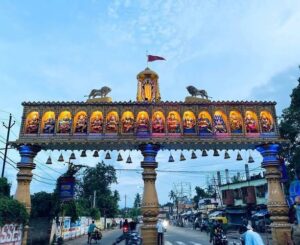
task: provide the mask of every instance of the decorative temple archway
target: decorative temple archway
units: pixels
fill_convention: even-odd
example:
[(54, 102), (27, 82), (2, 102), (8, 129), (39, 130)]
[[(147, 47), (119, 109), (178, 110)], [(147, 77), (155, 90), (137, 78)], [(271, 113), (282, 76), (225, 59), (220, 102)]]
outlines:
[(280, 138), (276, 121), (275, 102), (258, 101), (212, 101), (191, 96), (186, 98), (185, 102), (178, 102), (162, 101), (160, 96), (158, 76), (154, 71), (147, 68), (138, 74), (138, 82), (137, 101), (131, 102), (112, 102), (111, 98), (105, 97), (90, 99), (84, 102), (23, 102), (23, 118), (19, 138), (11, 144), (20, 151), (21, 160), (18, 164), (19, 171), (17, 175), (18, 185), (16, 193), (16, 198), (25, 204), (28, 211), (30, 211), (30, 184), (32, 177), (31, 171), (35, 168), (34, 158), (40, 150), (126, 150), (139, 149), (144, 157), (141, 166), (144, 170), (142, 174), (144, 182), (144, 192), (142, 204), (142, 211), (144, 222), (141, 230), (145, 245), (156, 245), (156, 225), (159, 207), (155, 184), (157, 163), (155, 157), (161, 148), (170, 150), (174, 149), (203, 150), (217, 149), (221, 150), (238, 149), (245, 149), (258, 150), (263, 158), (262, 167), (265, 168), (269, 191), (268, 208), (273, 222), (271, 226), (272, 230), (273, 244), (284, 244), (284, 238), (290, 235), (290, 226), (288, 222), (288, 208), (280, 182), (281, 176), (279, 154), (280, 147), (288, 142)]

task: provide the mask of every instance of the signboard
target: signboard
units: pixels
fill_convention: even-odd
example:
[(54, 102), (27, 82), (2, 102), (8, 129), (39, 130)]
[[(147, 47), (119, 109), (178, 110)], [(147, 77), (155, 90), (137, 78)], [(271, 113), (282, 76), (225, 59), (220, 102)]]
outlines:
[(64, 201), (72, 200), (74, 196), (74, 195), (75, 177), (60, 177), (59, 182), (59, 188), (60, 198), (63, 202)]
[(22, 237), (22, 225), (14, 224), (7, 224), (2, 227), (0, 227), (0, 245), (21, 245)]

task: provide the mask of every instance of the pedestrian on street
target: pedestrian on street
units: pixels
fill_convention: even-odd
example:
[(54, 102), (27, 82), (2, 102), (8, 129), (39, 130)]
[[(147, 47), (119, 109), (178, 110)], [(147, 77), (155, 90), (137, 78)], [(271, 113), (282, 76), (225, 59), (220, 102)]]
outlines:
[(247, 231), (242, 235), (242, 239), (245, 241), (245, 245), (264, 245), (263, 241), (261, 237), (257, 232), (253, 231), (253, 229), (251, 225), (249, 223), (247, 226)]
[(162, 221), (163, 220), (159, 219), (156, 225), (158, 235), (157, 236), (157, 245), (163, 245), (164, 243), (164, 228), (162, 222)]

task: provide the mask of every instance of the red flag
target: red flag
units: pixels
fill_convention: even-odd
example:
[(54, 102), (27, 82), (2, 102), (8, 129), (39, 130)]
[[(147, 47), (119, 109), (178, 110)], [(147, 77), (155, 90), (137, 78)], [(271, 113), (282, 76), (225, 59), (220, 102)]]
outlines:
[(151, 55), (147, 55), (148, 59), (148, 62), (150, 62), (158, 60), (165, 60), (165, 58), (158, 56)]

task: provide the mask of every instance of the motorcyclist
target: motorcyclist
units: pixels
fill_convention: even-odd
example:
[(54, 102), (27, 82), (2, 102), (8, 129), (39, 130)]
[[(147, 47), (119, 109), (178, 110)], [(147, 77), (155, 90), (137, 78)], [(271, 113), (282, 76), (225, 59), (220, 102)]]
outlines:
[(93, 233), (95, 229), (99, 229), (95, 224), (94, 219), (90, 225), (89, 224), (88, 231), (88, 243), (89, 245), (91, 241), (92, 233)]
[[(212, 232), (211, 237), (211, 241), (209, 242), (213, 241), (213, 244), (217, 244), (222, 245), (227, 244), (227, 242), (227, 238), (226, 241), (224, 241), (223, 237), (224, 235), (224, 230), (222, 226), (222, 222), (215, 222), (213, 231)], [(226, 242), (225, 244), (224, 242), (225, 242)]]

